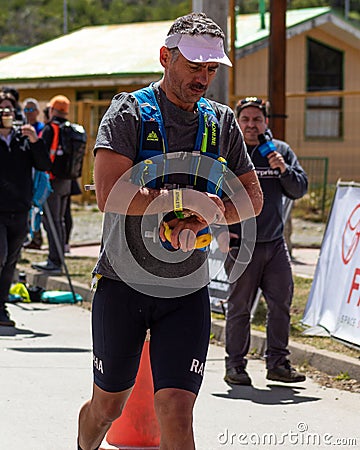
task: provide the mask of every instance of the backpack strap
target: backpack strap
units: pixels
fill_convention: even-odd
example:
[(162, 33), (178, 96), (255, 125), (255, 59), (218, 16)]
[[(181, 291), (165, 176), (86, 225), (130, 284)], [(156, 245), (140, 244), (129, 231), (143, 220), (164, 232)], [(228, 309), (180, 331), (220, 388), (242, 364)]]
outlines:
[(134, 181), (138, 184), (147, 186), (151, 188), (161, 188), (167, 181), (166, 169), (167, 167), (166, 161), (162, 164), (154, 164), (151, 158), (168, 153), (168, 147), (164, 124), (160, 108), (157, 101), (153, 87), (151, 85), (132, 93), (138, 102), (141, 115), (141, 127), (139, 147), (136, 160), (136, 168), (133, 172)]
[[(206, 160), (199, 158), (198, 162), (194, 161), (194, 165), (192, 169), (192, 177), (191, 184), (198, 190), (208, 192), (222, 196), (222, 185), (227, 166), (226, 160), (220, 156), (220, 126), (215, 112), (208, 100), (201, 97), (197, 104), (199, 113), (199, 124), (195, 147), (195, 151), (199, 153), (199, 156), (206, 156), (211, 158), (215, 161), (211, 164)], [(202, 176), (198, 177), (199, 171)]]
[(134, 92), (132, 94), (138, 101), (140, 109), (142, 122), (141, 127), (140, 146), (136, 161), (142, 161), (157, 155), (168, 152), (168, 147), (164, 124), (160, 108), (157, 101), (152, 85)]
[[(50, 121), (49, 124), (53, 130), (53, 139), (50, 148), (50, 159), (52, 163), (54, 163), (56, 155), (57, 150), (59, 146), (60, 132), (60, 126), (58, 123)], [(49, 173), (50, 177), (51, 180), (56, 178), (54, 174), (50, 171)]]
[[(139, 105), (141, 117), (141, 127), (139, 148), (132, 174), (133, 182), (140, 185), (156, 188), (162, 187), (167, 179), (168, 158), (166, 156), (169, 152), (164, 123), (160, 108), (155, 95), (153, 84), (132, 93)], [(188, 184), (201, 191), (205, 191), (221, 195), (222, 180), (226, 169), (226, 161), (220, 157), (220, 149), (219, 145), (220, 127), (216, 114), (210, 103), (202, 97), (197, 103), (199, 114), (199, 122), (194, 150), (191, 154), (191, 171)], [(211, 157), (214, 161), (206, 170), (204, 175), (200, 169), (202, 155)], [(160, 165), (150, 158), (165, 155)], [(201, 231), (207, 235), (208, 228)], [(162, 173), (158, 173), (160, 167), (162, 167)], [(206, 243), (202, 249), (206, 250)], [(202, 176), (198, 177), (199, 172)]]
[[(141, 161), (161, 153), (168, 153), (168, 146), (163, 118), (152, 85), (131, 93), (139, 103), (142, 120), (140, 142), (140, 146), (137, 158), (137, 161)], [(220, 126), (214, 110), (207, 99), (201, 97), (197, 104), (199, 115), (199, 125), (194, 150), (204, 153), (217, 159), (220, 155), (219, 142)]]
[(197, 103), (199, 114), (199, 126), (194, 150), (202, 152), (201, 153), (216, 159), (220, 156), (220, 149), (219, 144), (220, 128), (219, 123), (214, 110), (207, 99), (202, 97)]
[[(139, 105), (141, 116), (141, 127), (139, 147), (136, 162), (141, 164), (134, 172), (136, 182), (144, 185), (144, 180), (151, 180), (145, 183), (148, 187), (159, 188), (167, 182), (167, 167), (166, 160), (162, 165), (163, 168), (160, 174), (158, 164), (153, 164), (152, 157), (168, 153), (168, 146), (164, 123), (160, 108), (152, 85), (136, 91), (132, 93)], [(214, 110), (208, 100), (201, 97), (197, 104), (199, 115), (199, 124), (194, 149), (196, 153), (218, 159), (220, 155), (219, 141), (220, 129), (219, 123)], [(213, 189), (217, 183), (202, 181), (193, 175), (189, 175), (189, 185), (195, 186), (200, 190), (218, 193), (218, 189)], [(191, 171), (194, 174), (198, 173), (200, 159), (194, 158)]]

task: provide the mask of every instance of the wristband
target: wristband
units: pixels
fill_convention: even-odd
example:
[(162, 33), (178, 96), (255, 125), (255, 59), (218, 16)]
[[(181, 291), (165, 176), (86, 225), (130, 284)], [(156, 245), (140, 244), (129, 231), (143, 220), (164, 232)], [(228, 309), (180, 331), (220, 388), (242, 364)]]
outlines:
[(182, 219), (185, 217), (183, 213), (183, 201), (182, 190), (180, 189), (174, 189), (172, 190), (173, 194), (173, 210), (177, 218)]

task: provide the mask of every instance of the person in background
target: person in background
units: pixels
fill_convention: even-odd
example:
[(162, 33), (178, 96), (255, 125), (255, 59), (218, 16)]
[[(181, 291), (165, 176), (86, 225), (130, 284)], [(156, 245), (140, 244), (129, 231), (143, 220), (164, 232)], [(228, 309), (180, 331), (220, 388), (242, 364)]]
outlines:
[[(56, 243), (58, 237), (61, 248), (64, 249), (66, 232), (65, 229), (65, 214), (68, 198), (71, 192), (71, 180), (57, 178), (50, 171), (50, 178), (53, 191), (47, 199), (47, 204), (56, 230), (57, 236), (53, 235), (50, 224), (50, 219), (45, 212), (43, 223), (46, 231), (49, 244), (49, 250), (47, 260), (32, 265), (32, 267), (38, 270), (55, 275), (61, 274), (62, 255), (59, 255)], [(54, 157), (59, 144), (59, 125), (67, 121), (70, 109), (70, 101), (65, 95), (56, 95), (50, 101), (50, 121), (44, 126), (41, 136), (44, 142), (50, 158)]]
[[(210, 333), (210, 305), (208, 289), (207, 251), (194, 249), (196, 233), (217, 222), (232, 223), (259, 214), (262, 203), (262, 195), (254, 168), (247, 154), (240, 129), (230, 108), (213, 101), (202, 99), (215, 76), (220, 64), (232, 65), (224, 50), (225, 35), (220, 27), (203, 13), (192, 13), (175, 20), (160, 50), (160, 62), (164, 69), (164, 78), (139, 92), (150, 98), (164, 122), (145, 120), (139, 107), (146, 104), (133, 93), (124, 92), (115, 96), (100, 125), (94, 150), (95, 156), (94, 170), (97, 200), (100, 210), (106, 211), (105, 220), (124, 220), (124, 226), (112, 227), (110, 245), (107, 231), (103, 236), (104, 246), (94, 271), (98, 280), (92, 311), (94, 378), (92, 399), (84, 404), (79, 415), (78, 450), (97, 450), (113, 421), (120, 416), (134, 386), (147, 329), (151, 329), (150, 350), (154, 387), (154, 404), (160, 427), (162, 449), (191, 450), (195, 448), (193, 429), (193, 408), (202, 382)], [(185, 173), (164, 173), (169, 183), (158, 177), (158, 186), (145, 187), (141, 180), (147, 174), (148, 160), (143, 151), (148, 146), (162, 153), (166, 135), (168, 157), (166, 161), (178, 169), (182, 161), (206, 164), (199, 150), (210, 147), (219, 158), (226, 161), (237, 182), (233, 200), (238, 199), (242, 210), (237, 211), (232, 201), (220, 198), (206, 183), (203, 191), (199, 186), (200, 180)], [(171, 251), (163, 247), (166, 224), (171, 230)], [(145, 167), (138, 184), (135, 180), (138, 167)], [(139, 139), (142, 123), (147, 125), (143, 140)], [(132, 183), (125, 175), (134, 167)], [(219, 160), (211, 159), (216, 168), (223, 167)], [(242, 201), (243, 193), (248, 200), (248, 209)], [(147, 239), (148, 229), (156, 239)], [(142, 165), (136, 164), (139, 151)], [(154, 234), (160, 227), (159, 240)], [(137, 259), (128, 262), (130, 254)], [(114, 250), (117, 257), (108, 256)]]
[(44, 123), (38, 120), (38, 115), (39, 117), (40, 111), (38, 101), (34, 98), (26, 98), (23, 103), (23, 112), (25, 116), (25, 122), (31, 124), (36, 130), (38, 137), (44, 127)]
[(14, 120), (20, 124), (25, 123), (25, 117), (22, 111), (21, 104), (20, 106), (19, 99), (19, 94), (18, 90), (13, 87), (7, 86), (3, 86), (1, 90), (1, 92), (7, 93), (9, 94), (15, 99), (16, 103), (15, 119)]
[(64, 252), (68, 254), (71, 250), (70, 241), (71, 232), (73, 227), (73, 222), (71, 208), (71, 197), (74, 195), (80, 195), (82, 192), (79, 184), (77, 180), (75, 180), (77, 179), (71, 180), (71, 192), (67, 202), (64, 218), (65, 222), (65, 239)]
[(18, 106), (14, 97), (9, 93), (0, 92), (0, 99), (0, 326), (15, 326), (15, 322), (10, 317), (6, 305), (17, 262), (28, 230), (28, 218), (32, 195), (32, 172), (34, 168), (38, 170), (49, 170), (51, 166), (50, 160), (43, 141), (37, 135), (35, 128), (29, 124), (14, 127), (15, 115)]
[[(226, 319), (226, 373), (224, 378), (229, 384), (251, 385), (252, 381), (246, 369), (247, 362), (246, 358), (250, 344), (250, 313), (258, 288), (262, 290), (268, 309), (266, 326), (267, 346), (265, 353), (268, 380), (286, 382), (300, 382), (305, 380), (305, 376), (294, 369), (288, 359), (288, 342), (290, 327), (290, 307), (293, 295), (293, 282), (290, 258), (284, 238), (283, 205), (283, 196), (293, 199), (301, 198), (307, 191), (308, 184), (307, 175), (299, 163), (295, 154), (287, 143), (273, 138), (269, 129), (265, 103), (256, 97), (249, 97), (238, 101), (236, 108), (236, 116), (244, 137), (248, 152), (255, 166), (264, 196), (263, 211), (256, 217), (257, 231), (255, 247), (250, 261), (242, 275), (231, 286)], [(241, 224), (234, 224), (229, 227), (231, 242), (234, 247), (230, 252), (225, 266), (229, 275), (233, 266), (237, 251), (241, 243)], [(218, 238), (221, 250), (225, 252), (229, 250), (228, 234), (222, 233)]]
[(43, 110), (43, 118), (44, 124), (48, 123), (50, 120), (50, 105), (49, 102)]
[[(23, 103), (23, 111), (25, 118), (25, 123), (32, 125), (35, 129), (38, 136), (40, 136), (42, 130), (45, 124), (37, 119), (40, 113), (38, 101), (34, 98), (26, 98)], [(43, 240), (42, 238), (41, 229), (37, 231), (32, 231), (32, 238), (29, 238), (27, 242), (24, 243), (24, 248), (29, 249), (41, 249), (42, 244)]]

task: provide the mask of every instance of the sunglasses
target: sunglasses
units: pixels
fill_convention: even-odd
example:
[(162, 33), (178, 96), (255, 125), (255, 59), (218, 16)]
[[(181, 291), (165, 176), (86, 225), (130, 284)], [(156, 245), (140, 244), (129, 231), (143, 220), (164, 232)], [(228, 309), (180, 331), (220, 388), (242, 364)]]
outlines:
[(246, 97), (240, 101), (240, 105), (243, 105), (247, 103), (255, 103), (261, 105), (263, 104), (263, 100), (259, 98), (255, 97)]
[(7, 114), (15, 112), (15, 109), (13, 108), (0, 108), (0, 114)]
[(30, 108), (24, 108), (24, 112), (27, 113), (35, 112), (36, 110), (36, 108), (28, 107)]

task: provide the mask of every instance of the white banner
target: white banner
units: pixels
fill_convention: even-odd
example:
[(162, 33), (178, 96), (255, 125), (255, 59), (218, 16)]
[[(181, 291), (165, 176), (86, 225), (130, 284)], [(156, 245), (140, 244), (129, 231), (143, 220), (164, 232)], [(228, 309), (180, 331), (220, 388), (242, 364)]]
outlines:
[(334, 337), (360, 346), (360, 185), (352, 183), (340, 183), (337, 187), (332, 208), (324, 236), (311, 290), (304, 314), (303, 323), (310, 326), (322, 326)]

